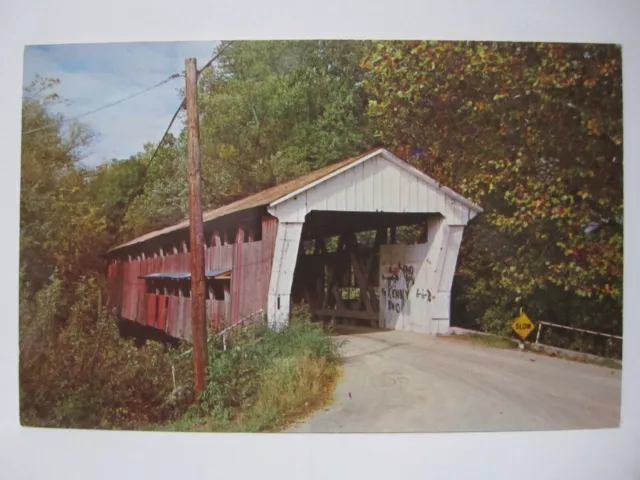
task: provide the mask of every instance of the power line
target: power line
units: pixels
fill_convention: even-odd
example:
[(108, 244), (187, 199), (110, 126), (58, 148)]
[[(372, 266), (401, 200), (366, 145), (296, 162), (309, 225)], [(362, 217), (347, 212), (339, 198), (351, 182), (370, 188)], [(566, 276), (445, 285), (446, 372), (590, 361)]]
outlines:
[[(148, 171), (148, 170), (164, 142), (168, 134), (180, 111), (185, 105), (185, 100), (183, 99), (174, 113), (169, 123), (153, 153), (150, 159), (147, 163), (143, 171), (140, 184), (136, 190), (134, 191), (127, 204), (131, 203), (135, 197), (139, 195), (144, 187), (144, 180)], [(202, 68), (198, 70), (196, 79), (199, 79), (200, 75), (218, 58), (229, 48), (230, 43), (227, 43), (224, 47), (219, 50)]]
[(219, 50), (217, 54), (210, 59), (197, 73), (197, 77), (199, 77), (201, 73), (205, 70), (223, 53), (229, 48), (230, 42), (229, 41), (223, 48)]
[[(185, 105), (185, 100), (183, 99), (174, 114), (160, 141), (156, 147), (149, 161), (145, 167), (143, 174), (145, 176), (151, 164), (155, 158), (157, 153), (162, 145), (180, 111)], [(207, 69), (218, 57), (228, 49), (229, 45), (230, 44), (226, 44), (223, 48), (218, 51), (202, 68), (198, 70), (197, 75), (198, 79), (203, 72), (203, 71)]]
[[(106, 109), (119, 104), (155, 89), (171, 81), (184, 75), (181, 73), (175, 73), (162, 81), (152, 86), (133, 94), (118, 100), (95, 109), (72, 117), (64, 118), (61, 122), (63, 123), (75, 120)], [(26, 135), (50, 128), (58, 126), (60, 123), (52, 123), (44, 126), (23, 132), (22, 135)]]

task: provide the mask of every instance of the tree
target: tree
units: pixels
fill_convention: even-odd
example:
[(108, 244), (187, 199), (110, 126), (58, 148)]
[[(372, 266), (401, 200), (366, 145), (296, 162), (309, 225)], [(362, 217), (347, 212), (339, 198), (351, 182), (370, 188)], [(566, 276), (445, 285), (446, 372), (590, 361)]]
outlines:
[(89, 186), (89, 194), (93, 202), (100, 207), (106, 218), (108, 235), (116, 241), (120, 241), (122, 224), (131, 202), (140, 191), (144, 183), (144, 164), (138, 155), (125, 160), (114, 160), (98, 166), (92, 171)]
[(183, 139), (177, 139), (170, 135), (159, 149), (152, 163), (149, 163), (156, 148), (154, 144), (145, 144), (144, 151), (132, 157), (126, 161), (134, 165), (139, 175), (135, 185), (131, 189), (136, 195), (126, 195), (127, 202), (126, 209), (121, 226), (120, 233), (123, 239), (130, 238), (177, 223), (185, 218), (188, 212), (188, 196), (186, 164), (184, 153), (186, 149)]
[[(460, 272), (466, 279), (465, 295), (476, 300), (475, 314), (482, 316), (490, 305), (512, 311), (520, 302), (531, 301), (542, 318), (561, 315), (559, 304), (539, 298), (558, 299), (557, 291), (564, 292), (565, 305), (581, 306), (562, 320), (577, 323), (595, 320), (594, 312), (616, 310), (617, 318), (601, 328), (621, 328), (622, 257), (622, 126), (621, 59), (619, 47), (610, 45), (490, 43), (468, 42), (380, 42), (372, 48), (362, 64), (368, 71), (365, 86), (370, 96), (369, 112), (375, 119), (378, 135), (404, 158), (482, 205), (486, 211), (471, 227), (461, 255)], [(591, 300), (574, 302), (574, 296)]]
[(218, 67), (202, 76), (200, 99), (205, 202), (217, 205), (254, 191), (297, 176), (307, 171), (361, 152), (367, 144), (367, 129), (366, 102), (361, 84), (363, 71), (359, 64), (366, 42), (292, 41), (223, 42), (220, 47), (222, 52)]
[[(20, 237), (20, 392), (21, 422), (26, 425), (84, 428), (138, 428), (141, 423), (166, 421), (184, 412), (190, 403), (172, 393), (171, 373), (177, 368), (184, 369), (177, 378), (189, 378), (190, 363), (187, 357), (178, 357), (160, 344), (150, 342), (138, 349), (132, 341), (121, 338), (115, 319), (103, 307), (102, 282), (106, 266), (99, 256), (118, 239), (120, 218), (127, 209), (130, 193), (138, 188), (145, 156), (90, 169), (82, 167), (79, 162), (92, 134), (85, 126), (70, 123), (61, 115), (54, 115), (53, 108), (62, 100), (53, 91), (58, 81), (39, 78), (24, 91), (23, 116)], [(151, 183), (144, 193), (143, 200), (157, 194), (150, 185), (158, 185), (157, 170), (150, 170)]]
[[(312, 169), (359, 153), (369, 145), (367, 105), (362, 85), (363, 73), (360, 62), (368, 44), (364, 42), (294, 41), (252, 42), (221, 42), (219, 61), (200, 78), (199, 102), (203, 177), (203, 204), (205, 208), (214, 208), (273, 185), (296, 177)], [(118, 239), (128, 239), (184, 220), (187, 212), (187, 192), (185, 162), (185, 128), (177, 138), (170, 137), (159, 150), (154, 162), (146, 169), (156, 145), (148, 144), (143, 151), (124, 161), (115, 161), (98, 169), (93, 180), (96, 201), (103, 203), (111, 232), (120, 223)]]
[(98, 211), (83, 198), (89, 171), (78, 167), (78, 163), (91, 138), (91, 131), (83, 125), (75, 123), (64, 123), (63, 117), (52, 113), (54, 106), (64, 101), (53, 90), (58, 83), (55, 79), (38, 78), (24, 89), (22, 125), (24, 133), (22, 137), (20, 219), (20, 264), (25, 277), (36, 291), (57, 268), (63, 276), (68, 274), (74, 278), (85, 267), (82, 263), (104, 237), (101, 236), (103, 224)]

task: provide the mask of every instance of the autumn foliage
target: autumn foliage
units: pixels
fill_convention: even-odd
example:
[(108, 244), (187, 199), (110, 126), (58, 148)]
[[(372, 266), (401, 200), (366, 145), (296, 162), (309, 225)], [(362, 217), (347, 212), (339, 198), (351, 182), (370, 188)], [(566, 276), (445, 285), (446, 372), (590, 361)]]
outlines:
[[(538, 319), (556, 320), (575, 325), (589, 324), (607, 332), (621, 330), (623, 205), (621, 53), (616, 45), (450, 42), (416, 42), (379, 42), (362, 62), (370, 72), (365, 85), (370, 96), (369, 113), (375, 119), (378, 136), (416, 166), (481, 204), (486, 211), (467, 231), (459, 267), (466, 306), (480, 308), (472, 313), (481, 318), (488, 307), (499, 305), (506, 321), (509, 311), (525, 304)], [(606, 319), (595, 319), (596, 312), (606, 313)]]

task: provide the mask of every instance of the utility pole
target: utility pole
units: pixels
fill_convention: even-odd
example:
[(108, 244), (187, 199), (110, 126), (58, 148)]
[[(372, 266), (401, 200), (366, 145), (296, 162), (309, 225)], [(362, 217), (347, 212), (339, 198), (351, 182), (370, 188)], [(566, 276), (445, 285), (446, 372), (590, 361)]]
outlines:
[(206, 291), (205, 278), (203, 220), (201, 197), (201, 181), (199, 119), (197, 104), (197, 66), (195, 58), (189, 58), (185, 60), (187, 128), (188, 178), (189, 212), (189, 221), (191, 260), (191, 304), (195, 392), (197, 401), (206, 387), (207, 342), (205, 291)]

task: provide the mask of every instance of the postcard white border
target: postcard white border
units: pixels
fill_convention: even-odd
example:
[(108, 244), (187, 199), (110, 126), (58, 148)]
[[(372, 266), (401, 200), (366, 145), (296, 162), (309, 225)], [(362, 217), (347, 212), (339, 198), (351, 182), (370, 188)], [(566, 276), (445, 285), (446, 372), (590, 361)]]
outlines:
[[(637, 320), (638, 260), (634, 246), (639, 243), (638, 216), (633, 206), (639, 205), (640, 188), (636, 187), (640, 149), (640, 92), (640, 43), (636, 32), (640, 9), (635, 1), (542, 0), (523, 2), (508, 0), (477, 1), (375, 0), (324, 0), (313, 3), (301, 0), (252, 1), (186, 0), (170, 2), (162, 0), (59, 1), (31, 0), (27, 2), (3, 2), (0, 29), (1, 88), (0, 131), (2, 150), (0, 184), (2, 220), (0, 293), (3, 301), (2, 332), (0, 336), (0, 366), (3, 390), (0, 399), (0, 462), (5, 478), (105, 479), (124, 478), (149, 479), (214, 478), (367, 478), (477, 478), (498, 479), (640, 478), (638, 454), (640, 393), (640, 324)], [(238, 39), (297, 38), (401, 38), (597, 42), (623, 44), (625, 145), (625, 303), (622, 426), (618, 429), (596, 431), (470, 434), (388, 435), (258, 435), (162, 434), (23, 429), (18, 424), (17, 367), (17, 293), (19, 205), (20, 114), (23, 48), (25, 44)]]

